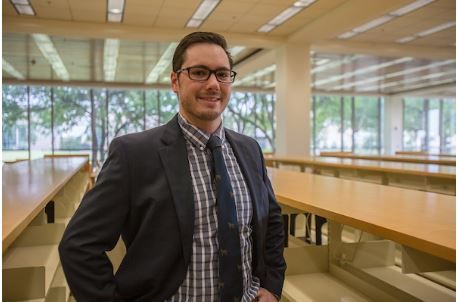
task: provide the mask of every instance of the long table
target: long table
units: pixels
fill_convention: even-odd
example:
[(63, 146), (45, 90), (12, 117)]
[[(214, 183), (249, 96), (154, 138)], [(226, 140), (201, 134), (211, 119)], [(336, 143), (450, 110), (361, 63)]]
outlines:
[(315, 214), (336, 222), (354, 227), (382, 237), (423, 252), (455, 263), (456, 246), (456, 220), (455, 215), (456, 205), (454, 197), (445, 195), (390, 187), (367, 183), (320, 176), (311, 174), (268, 168), (269, 176), (279, 203), (298, 210)]
[(374, 179), (378, 182), (385, 185), (406, 186), (409, 180), (409, 185), (413, 188), (450, 194), (455, 194), (456, 167), (449, 166), (428, 164), (420, 164), (396, 162), (353, 159), (329, 157), (285, 157), (271, 156), (266, 158), (266, 164), (269, 166), (278, 167), (281, 165), (290, 165), (299, 166), (303, 173), (308, 166), (314, 174), (320, 174), (324, 171), (331, 171), (332, 176), (365, 179)]
[(84, 157), (70, 157), (68, 158), (46, 158), (3, 165), (2, 170), (2, 198), (3, 202), (2, 207), (2, 251), (4, 252), (34, 218), (46, 205), (52, 198), (76, 173), (82, 169), (88, 169), (88, 158)]
[(320, 155), (322, 157), (334, 157), (356, 159), (374, 160), (383, 161), (389, 161), (409, 163), (432, 164), (445, 165), (456, 166), (456, 159), (447, 157), (435, 156), (411, 155), (372, 155), (356, 154), (345, 152), (321, 152)]

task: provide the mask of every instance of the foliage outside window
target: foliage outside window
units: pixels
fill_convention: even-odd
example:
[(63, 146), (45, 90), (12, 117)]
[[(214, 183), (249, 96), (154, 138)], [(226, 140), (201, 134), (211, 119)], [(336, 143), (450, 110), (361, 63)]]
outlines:
[(28, 139), (27, 92), (25, 86), (16, 86), (4, 85), (2, 93), (2, 135), (3, 139), (2, 143), (3, 153), (3, 160), (7, 161), (19, 159), (24, 159), (28, 158)]
[[(109, 144), (114, 137), (155, 127), (167, 123), (178, 111), (178, 98), (171, 90), (125, 90), (87, 89), (71, 87), (48, 87), (30, 86), (30, 118), (28, 115), (27, 86), (3, 85), (3, 160), (12, 160), (29, 157), (28, 127), (31, 127), (30, 151), (32, 158), (40, 158), (46, 153), (89, 153), (95, 165), (97, 160), (103, 162), (106, 157)], [(234, 93), (225, 120), (226, 126), (256, 138), (265, 151), (272, 151), (274, 142), (274, 96), (269, 94)]]
[(314, 97), (313, 112), (315, 116), (312, 119), (314, 124), (312, 128), (314, 132), (312, 145), (315, 156), (324, 151), (350, 151), (360, 153), (377, 153), (381, 152), (381, 112), (380, 99), (376, 97), (370, 97), (358, 96), (354, 97), (346, 96), (334, 96), (318, 95)]
[(234, 92), (224, 114), (224, 125), (228, 128), (252, 137), (256, 139), (264, 152), (274, 152), (274, 146), (275, 136), (274, 125), (275, 101), (272, 94)]
[(427, 99), (412, 97), (403, 99), (404, 108), (403, 117), (403, 150), (410, 151), (424, 151), (433, 154), (443, 153), (450, 154), (455, 154), (456, 136), (455, 124), (456, 118), (456, 103), (455, 99)]

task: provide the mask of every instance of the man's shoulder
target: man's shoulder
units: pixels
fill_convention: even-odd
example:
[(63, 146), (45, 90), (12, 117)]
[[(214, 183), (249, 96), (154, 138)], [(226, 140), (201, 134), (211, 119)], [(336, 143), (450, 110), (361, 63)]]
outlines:
[(167, 124), (160, 126), (146, 130), (138, 132), (126, 134), (117, 137), (113, 139), (112, 144), (115, 145), (120, 145), (129, 146), (129, 149), (136, 148), (156, 146), (162, 143), (162, 139), (167, 128)]

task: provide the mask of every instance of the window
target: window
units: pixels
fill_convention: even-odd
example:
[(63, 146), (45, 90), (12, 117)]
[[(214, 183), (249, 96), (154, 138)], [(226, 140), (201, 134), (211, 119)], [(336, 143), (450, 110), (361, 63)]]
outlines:
[(3, 150), (2, 155), (4, 161), (12, 161), (18, 159), (24, 159), (28, 158), (28, 116), (27, 112), (28, 108), (27, 95), (27, 89), (25, 86), (3, 85), (2, 108), (2, 114), (3, 124), (2, 131), (3, 141), (2, 146)]
[(89, 97), (89, 90), (70, 87), (58, 87), (54, 89), (54, 135), (55, 153), (60, 154), (75, 153), (91, 154), (92, 145), (91, 142), (91, 109)]
[(44, 154), (52, 154), (52, 114), (51, 93), (51, 89), (46, 87), (30, 86), (30, 103), (31, 115), (30, 119), (31, 139), (31, 159), (40, 158), (44, 156)]
[(411, 97), (403, 99), (404, 108), (403, 117), (403, 149), (407, 151), (424, 151), (433, 154), (446, 153), (451, 154), (455, 154), (456, 134), (455, 128), (456, 112), (456, 103), (455, 99), (426, 99)]
[(381, 135), (381, 115), (383, 103), (382, 99), (377, 97), (355, 96), (357, 97), (343, 96), (314, 96), (312, 125), (313, 133), (312, 137), (314, 141), (312, 144), (313, 148), (313, 154), (317, 155), (322, 151), (350, 151), (358, 153), (380, 153), (382, 148)]

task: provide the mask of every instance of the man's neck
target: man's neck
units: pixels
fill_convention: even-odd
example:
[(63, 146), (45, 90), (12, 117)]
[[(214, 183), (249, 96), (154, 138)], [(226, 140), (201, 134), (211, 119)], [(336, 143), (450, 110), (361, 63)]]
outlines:
[(181, 117), (188, 123), (196, 127), (202, 131), (209, 135), (213, 134), (219, 127), (221, 125), (222, 121), (221, 117), (215, 120), (211, 121), (194, 120), (185, 115), (181, 112), (180, 113)]

